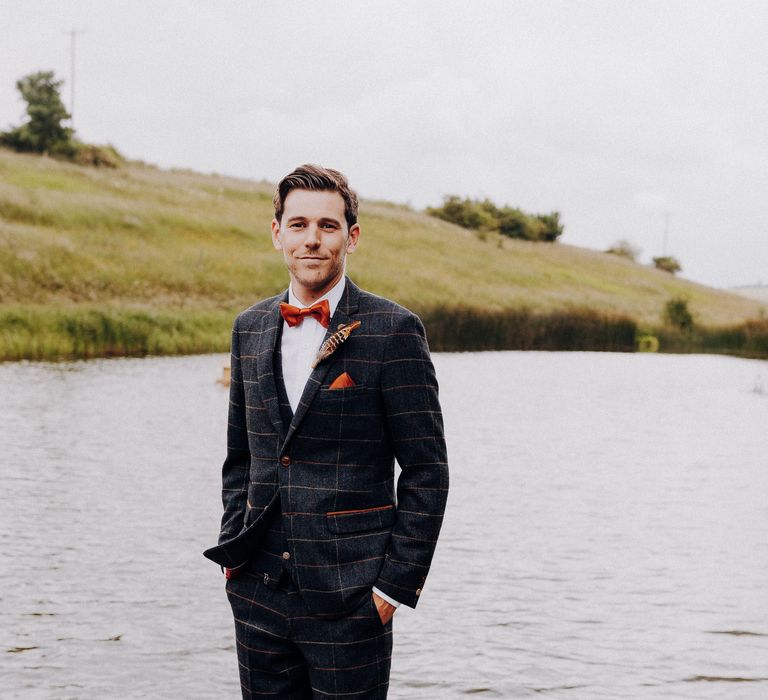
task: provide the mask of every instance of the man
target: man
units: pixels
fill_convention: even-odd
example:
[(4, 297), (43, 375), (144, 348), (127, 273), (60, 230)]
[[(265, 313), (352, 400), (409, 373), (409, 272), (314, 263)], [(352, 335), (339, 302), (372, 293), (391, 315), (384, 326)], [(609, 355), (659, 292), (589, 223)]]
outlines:
[[(234, 615), (243, 698), (386, 698), (392, 645), (391, 618), (399, 603), (415, 607), (423, 588), (442, 521), (448, 486), (447, 462), (436, 378), (421, 323), (414, 314), (390, 301), (362, 291), (345, 276), (346, 257), (355, 251), (360, 235), (357, 198), (341, 172), (305, 164), (280, 181), (274, 199), (273, 244), (283, 255), (290, 278), (289, 290), (241, 312), (234, 323), (227, 456), (223, 466), (223, 515), (219, 544), (205, 554), (226, 569), (228, 595)], [(402, 467), (395, 494), (394, 459)]]

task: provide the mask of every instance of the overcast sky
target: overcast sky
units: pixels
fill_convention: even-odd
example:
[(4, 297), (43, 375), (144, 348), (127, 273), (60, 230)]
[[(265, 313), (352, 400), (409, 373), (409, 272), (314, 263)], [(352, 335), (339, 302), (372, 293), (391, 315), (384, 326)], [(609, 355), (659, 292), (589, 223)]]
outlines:
[(664, 252), (665, 218), (668, 222), (667, 252), (681, 259), (684, 277), (720, 287), (768, 281), (768, 2), (682, 1), (399, 1), (365, 2), (173, 0), (152, 3), (108, 0), (0, 0), (0, 129), (20, 123), (24, 108), (13, 85), (21, 75), (48, 68), (67, 81), (62, 92), (69, 106), (70, 42), (66, 30), (77, 29), (75, 127), (83, 141), (112, 143), (127, 156), (159, 164), (275, 181), (299, 163), (316, 162), (343, 170), (361, 195), (424, 207), (450, 193), (491, 199), (535, 212), (560, 211), (566, 227), (562, 242), (601, 249), (624, 237), (641, 248), (644, 262)]

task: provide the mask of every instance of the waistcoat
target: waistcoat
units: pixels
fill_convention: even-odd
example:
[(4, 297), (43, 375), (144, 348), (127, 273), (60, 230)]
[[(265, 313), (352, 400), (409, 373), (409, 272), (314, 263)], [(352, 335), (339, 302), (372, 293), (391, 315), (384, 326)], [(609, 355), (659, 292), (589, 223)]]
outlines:
[[(283, 553), (288, 551), (284, 535), (282, 511), (279, 504), (272, 515), (270, 523), (259, 548), (253, 555), (249, 564), (250, 569), (262, 577), (266, 585), (276, 585), (283, 575), (291, 576), (291, 561), (283, 558)], [(278, 401), (283, 425), (290, 426), (293, 417), (293, 413), (286, 391), (282, 369), (282, 357), (280, 349), (281, 338), (279, 333), (273, 358), (273, 369), (278, 396)]]

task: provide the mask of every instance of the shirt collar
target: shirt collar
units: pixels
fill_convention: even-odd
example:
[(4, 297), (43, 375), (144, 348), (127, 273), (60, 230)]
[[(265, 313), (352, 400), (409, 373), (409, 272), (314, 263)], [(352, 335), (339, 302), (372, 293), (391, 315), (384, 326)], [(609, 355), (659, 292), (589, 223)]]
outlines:
[[(331, 317), (333, 316), (344, 291), (346, 280), (345, 275), (342, 275), (339, 281), (327, 292), (313, 303), (317, 303), (327, 298), (329, 304)], [(294, 294), (291, 283), (289, 286), (289, 303), (299, 308), (304, 308), (308, 306), (299, 300)]]

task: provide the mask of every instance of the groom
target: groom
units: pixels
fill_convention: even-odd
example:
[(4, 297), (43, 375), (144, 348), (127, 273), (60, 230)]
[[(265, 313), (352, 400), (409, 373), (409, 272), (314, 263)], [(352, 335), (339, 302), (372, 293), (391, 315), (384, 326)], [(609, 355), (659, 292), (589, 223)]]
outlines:
[[(227, 457), (223, 466), (223, 516), (218, 545), (204, 554), (226, 568), (228, 596), (233, 613), (243, 698), (386, 698), (389, 678), (393, 614), (399, 604), (415, 607), (422, 593), (442, 521), (448, 486), (446, 454), (437, 383), (422, 324), (414, 314), (395, 303), (360, 290), (345, 275), (346, 256), (354, 252), (360, 237), (357, 196), (341, 172), (305, 164), (282, 179), (274, 196), (275, 216), (271, 226), (273, 247), (282, 252), (291, 281), (287, 292), (260, 302), (240, 314), (233, 325)], [(395, 458), (402, 470), (395, 483)]]

